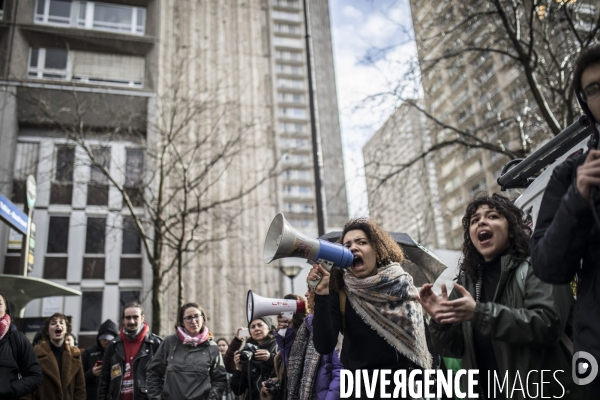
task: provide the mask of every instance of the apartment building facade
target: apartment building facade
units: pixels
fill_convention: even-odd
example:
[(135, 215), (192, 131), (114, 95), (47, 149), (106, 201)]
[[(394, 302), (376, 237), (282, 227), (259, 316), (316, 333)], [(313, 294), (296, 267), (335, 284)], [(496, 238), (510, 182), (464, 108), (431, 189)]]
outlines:
[[(424, 115), (406, 103), (399, 107), (365, 145), (363, 151), (370, 216), (380, 223), (386, 231), (408, 233), (415, 241), (430, 249), (446, 247), (435, 167), (431, 156), (419, 160), (420, 155), (431, 146), (431, 139)], [(418, 160), (407, 169), (401, 169), (400, 164), (411, 160)]]
[[(424, 109), (431, 117), (427, 122), (432, 133), (432, 143), (439, 143), (458, 138), (455, 131), (446, 127), (452, 127), (467, 134), (462, 136), (464, 142), (489, 144), (513, 152), (513, 157), (523, 157), (551, 138), (555, 132), (545, 123), (522, 66), (509, 55), (515, 54), (503, 33), (502, 22), (491, 3), (478, 1), (460, 2), (452, 0), (437, 1), (423, 0), (411, 0), (410, 3), (424, 96)], [(435, 162), (446, 242), (449, 249), (460, 249), (463, 240), (461, 221), (466, 205), (478, 193), (500, 191), (496, 181), (509, 157), (499, 152), (482, 148), (456, 145), (444, 147), (436, 153)], [(549, 6), (543, 5), (533, 10), (535, 21), (547, 18), (550, 11), (561, 24), (566, 24), (566, 19), (557, 15), (566, 11), (559, 7), (575, 7), (568, 12), (573, 16), (574, 26), (579, 30), (589, 29), (587, 21), (600, 11), (592, 2), (559, 2)], [(551, 93), (551, 82), (541, 89), (556, 116), (561, 114), (560, 96)], [(557, 55), (563, 51), (561, 44), (552, 49)], [(575, 52), (565, 44), (564, 55)], [(543, 58), (545, 52), (540, 46), (535, 48)], [(531, 11), (526, 3), (518, 3), (524, 10)], [(538, 83), (543, 80), (547, 77), (538, 75)], [(574, 44), (561, 36), (565, 43)], [(525, 22), (521, 29), (528, 29)], [(565, 126), (572, 122), (564, 120)]]
[[(31, 276), (42, 277), (82, 291), (82, 297), (47, 299), (30, 302), (25, 316), (45, 316), (57, 308), (74, 319), (74, 330), (83, 345), (94, 339), (99, 323), (108, 318), (116, 320), (123, 305), (133, 300), (143, 301), (150, 324), (152, 272), (142, 241), (116, 184), (121, 185), (132, 200), (133, 213), (148, 218), (147, 200), (155, 159), (147, 152), (163, 140), (165, 110), (179, 107), (170, 95), (176, 80), (195, 98), (215, 96), (215, 105), (186, 128), (191, 136), (195, 130), (210, 129), (214, 136), (225, 138), (227, 132), (243, 131), (248, 144), (211, 183), (205, 194), (207, 200), (232, 199), (280, 158), (283, 174), (263, 182), (228, 208), (227, 225), (222, 215), (202, 221), (202, 231), (215, 232), (201, 252), (185, 254), (185, 268), (179, 277), (183, 284), (184, 301), (198, 301), (207, 310), (213, 334), (230, 336), (238, 326), (245, 325), (245, 293), (249, 288), (264, 296), (283, 296), (284, 280), (276, 267), (262, 263), (262, 248), (269, 223), (277, 212), (284, 212), (293, 225), (316, 236), (314, 172), (313, 168), (302, 4), (297, 1), (203, 2), (144, 0), (109, 0), (102, 2), (55, 0), (5, 1), (1, 5), (0, 37), (2, 77), (2, 123), (0, 174), (3, 194), (22, 205), (23, 180), (32, 173), (38, 180), (38, 197), (34, 217), (37, 228), (36, 262)], [(318, 120), (329, 141), (341, 147), (334, 82), (326, 81), (317, 93), (319, 107), (336, 113)], [(178, 303), (177, 272), (168, 271), (161, 294), (163, 334), (170, 333)], [(0, 271), (14, 274), (18, 268), (18, 236), (0, 225)], [(85, 142), (100, 165), (92, 163), (85, 149), (72, 139), (79, 122), (86, 125)], [(343, 177), (341, 150), (333, 173), (338, 195)], [(326, 31), (317, 33), (330, 39), (328, 14), (315, 17)], [(347, 216), (344, 187), (342, 200), (332, 213)], [(165, 250), (165, 265), (172, 261), (175, 253)], [(116, 182), (110, 182), (99, 167), (105, 167)], [(167, 206), (176, 211), (180, 197)], [(214, 145), (202, 156), (210, 159)]]

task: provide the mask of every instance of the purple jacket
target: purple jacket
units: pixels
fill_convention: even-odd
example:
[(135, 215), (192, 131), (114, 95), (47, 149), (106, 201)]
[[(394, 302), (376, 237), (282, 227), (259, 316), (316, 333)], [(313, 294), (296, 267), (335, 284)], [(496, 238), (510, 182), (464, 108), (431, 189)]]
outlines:
[[(315, 391), (314, 399), (319, 400), (340, 400), (340, 371), (343, 367), (335, 350), (329, 354), (321, 355), (318, 369), (316, 374)], [(276, 332), (275, 336), (282, 354), (287, 369), (288, 363), (290, 352), (296, 336), (296, 332), (293, 328), (289, 328), (286, 333), (285, 340)], [(313, 328), (313, 314), (310, 314), (305, 318), (304, 323), (312, 334)]]

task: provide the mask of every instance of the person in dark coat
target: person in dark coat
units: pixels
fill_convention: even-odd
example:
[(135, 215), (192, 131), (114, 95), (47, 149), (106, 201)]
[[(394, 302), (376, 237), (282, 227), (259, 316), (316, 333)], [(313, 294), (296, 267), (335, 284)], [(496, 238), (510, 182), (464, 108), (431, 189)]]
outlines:
[[(463, 253), (458, 280), (450, 294), (443, 284), (440, 297), (432, 291), (432, 284), (424, 284), (420, 292), (420, 302), (432, 318), (429, 329), (434, 350), (446, 357), (462, 358), (462, 368), (479, 371), (478, 388), (487, 398), (524, 400), (536, 397), (536, 393), (565, 400), (580, 400), (586, 390), (574, 383), (571, 374), (571, 357), (565, 344), (561, 340), (569, 315), (573, 296), (569, 285), (551, 285), (543, 282), (534, 275), (529, 255), (531, 230), (523, 218), (523, 211), (501, 194), (478, 196), (469, 203), (462, 219), (464, 236)], [(502, 390), (495, 382), (494, 376), (509, 383)], [(552, 371), (551, 379), (544, 375), (543, 370)], [(467, 388), (467, 379), (462, 378), (463, 388)]]
[(185, 399), (196, 400), (220, 400), (227, 384), (226, 372), (223, 363), (221, 353), (206, 324), (207, 320), (206, 311), (196, 303), (187, 303), (180, 307), (174, 334), (167, 336), (147, 367), (147, 379), (148, 397), (152, 399), (173, 400)]
[[(253, 355), (245, 354), (243, 358), (239, 352), (244, 352), (245, 346), (234, 353), (234, 360), (236, 368), (232, 375), (230, 385), (232, 390), (235, 395), (242, 396), (247, 400), (259, 400), (263, 382), (274, 375), (274, 358), (277, 352), (277, 344), (272, 332), (274, 328), (270, 318), (266, 316), (252, 321), (248, 325), (251, 337), (246, 341), (246, 346), (252, 345), (254, 350)], [(249, 355), (247, 360), (245, 355)]]
[[(26, 336), (22, 333), (17, 331), (12, 323), (9, 305), (6, 296), (0, 292), (0, 399), (7, 400), (18, 399), (34, 391), (42, 384), (43, 376), (41, 368), (32, 346)], [(21, 379), (18, 378), (20, 373)]]
[[(532, 239), (532, 256), (535, 274), (543, 281), (554, 284), (569, 284), (577, 274), (577, 298), (573, 323), (574, 352), (584, 351), (589, 353), (600, 363), (600, 319), (597, 311), (600, 306), (600, 228), (600, 222), (595, 221), (592, 206), (596, 211), (596, 215), (600, 215), (600, 189), (590, 204), (590, 187), (600, 187), (600, 150), (598, 150), (600, 111), (600, 46), (596, 45), (582, 50), (576, 62), (573, 77), (573, 88), (580, 105), (592, 124), (593, 136), (589, 143), (589, 150), (582, 154), (571, 157), (555, 168), (544, 193)], [(600, 393), (600, 375), (591, 384), (590, 393)]]
[[(422, 306), (418, 303), (418, 291), (413, 282), (412, 276), (401, 267), (405, 254), (389, 234), (368, 218), (358, 218), (347, 221), (339, 241), (350, 250), (354, 256), (353, 264), (346, 270), (332, 269), (331, 274), (319, 264), (314, 264), (308, 275), (308, 281), (320, 281), (315, 289), (315, 303), (313, 323), (313, 341), (315, 350), (320, 354), (331, 354), (337, 346), (339, 332), (344, 335), (340, 359), (345, 368), (353, 373), (357, 370), (363, 370), (371, 376), (375, 375), (375, 370), (388, 369), (392, 372), (413, 369), (431, 369), (433, 356), (428, 352)], [(369, 398), (362, 379), (359, 398)], [(380, 393), (379, 380), (374, 393)], [(356, 397), (358, 393), (353, 390), (352, 395)]]
[(119, 334), (117, 324), (109, 319), (100, 326), (97, 337), (97, 343), (85, 349), (82, 357), (82, 361), (86, 383), (87, 400), (96, 400), (97, 398), (98, 388), (102, 366), (102, 361), (104, 356), (104, 352), (109, 342), (113, 340)]
[(148, 393), (146, 383), (146, 368), (152, 358), (156, 353), (162, 342), (160, 337), (150, 332), (150, 327), (145, 321), (145, 317), (142, 305), (138, 303), (129, 303), (124, 307), (122, 315), (122, 327), (119, 335), (110, 342), (105, 349), (98, 391), (98, 400), (148, 400)]

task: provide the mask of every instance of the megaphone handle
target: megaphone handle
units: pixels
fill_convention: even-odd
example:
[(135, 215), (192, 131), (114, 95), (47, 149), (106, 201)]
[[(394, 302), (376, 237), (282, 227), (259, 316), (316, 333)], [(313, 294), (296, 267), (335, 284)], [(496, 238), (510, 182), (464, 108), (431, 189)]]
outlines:
[[(334, 265), (328, 262), (320, 262), (324, 260), (317, 260), (315, 263), (321, 263), (321, 265), (326, 271), (330, 272), (333, 266)], [(315, 290), (319, 283), (321, 282), (322, 278), (315, 280), (309, 280), (307, 281), (308, 285), (311, 289)], [(309, 260), (306, 262), (312, 265), (313, 263), (313, 262)]]

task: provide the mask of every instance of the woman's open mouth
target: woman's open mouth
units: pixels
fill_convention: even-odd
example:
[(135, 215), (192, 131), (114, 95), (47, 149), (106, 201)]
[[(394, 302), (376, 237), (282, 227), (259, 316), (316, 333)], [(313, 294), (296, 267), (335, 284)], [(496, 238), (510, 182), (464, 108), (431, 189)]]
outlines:
[(352, 267), (356, 269), (358, 269), (365, 265), (361, 257), (359, 256), (355, 256), (354, 261), (353, 259)]
[(482, 230), (479, 232), (477, 236), (479, 241), (481, 245), (485, 245), (489, 243), (491, 240), (493, 236), (492, 232), (486, 229), (487, 230)]

